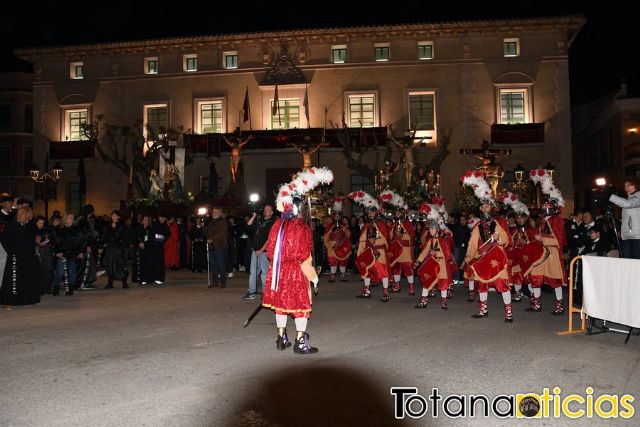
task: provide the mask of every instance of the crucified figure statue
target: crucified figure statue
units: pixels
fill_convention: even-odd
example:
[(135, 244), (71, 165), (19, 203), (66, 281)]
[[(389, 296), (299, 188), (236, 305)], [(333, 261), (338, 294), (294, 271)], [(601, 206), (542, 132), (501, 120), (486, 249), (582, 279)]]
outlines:
[(307, 142), (307, 147), (300, 147), (294, 143), (290, 143), (291, 146), (295, 148), (297, 152), (301, 154), (303, 159), (303, 170), (306, 170), (312, 167), (311, 156), (318, 151), (321, 147), (329, 145), (327, 144), (319, 144), (315, 147), (311, 148)]
[(238, 166), (240, 162), (240, 153), (242, 149), (252, 138), (250, 134), (243, 142), (239, 132), (237, 132), (237, 140), (231, 141), (224, 135), (221, 136), (227, 144), (231, 147), (231, 157), (230, 168), (232, 179), (232, 181), (235, 185), (237, 178)]
[(470, 155), (482, 162), (475, 168), (481, 170), (482, 170), (486, 180), (492, 189), (494, 197), (497, 197), (497, 189), (500, 179), (504, 177), (504, 168), (496, 162), (497, 158), (510, 155), (512, 150), (508, 149), (491, 149), (489, 141), (483, 141), (481, 149), (461, 149), (460, 153), (464, 155)]
[(401, 150), (404, 170), (404, 174), (405, 182), (406, 187), (411, 187), (413, 170), (415, 163), (414, 149), (419, 145), (414, 143), (413, 139), (409, 139), (400, 141), (393, 137), (389, 139)]

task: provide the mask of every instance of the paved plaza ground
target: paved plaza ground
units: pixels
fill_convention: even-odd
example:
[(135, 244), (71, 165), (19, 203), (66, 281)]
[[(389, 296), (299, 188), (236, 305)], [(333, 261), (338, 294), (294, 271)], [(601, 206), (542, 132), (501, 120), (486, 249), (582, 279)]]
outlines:
[[(45, 296), (41, 305), (0, 310), (0, 426), (215, 426), (238, 425), (264, 426), (411, 425), (532, 425), (531, 420), (465, 419), (432, 418), (431, 407), (423, 419), (394, 421), (391, 386), (411, 386), (427, 397), (435, 387), (442, 394), (484, 394), (488, 396), (529, 392), (541, 393), (543, 387), (561, 387), (561, 394), (582, 393), (591, 385), (595, 395), (628, 393), (640, 397), (640, 338), (634, 336), (626, 346), (621, 334), (557, 336), (555, 332), (566, 328), (567, 318), (551, 316), (553, 294), (543, 293), (543, 313), (524, 313), (527, 302), (514, 305), (514, 324), (504, 324), (501, 297), (493, 293), (489, 297), (489, 318), (472, 320), (475, 304), (466, 302), (466, 293), (458, 286), (446, 312), (435, 298), (427, 310), (413, 309), (417, 297), (393, 293), (389, 304), (378, 301), (382, 289), (375, 288), (372, 300), (354, 299), (360, 289), (360, 281), (328, 284), (324, 275), (308, 328), (312, 344), (321, 349), (317, 355), (302, 356), (275, 350), (275, 327), (272, 313), (264, 309), (245, 330), (242, 325), (260, 301), (242, 301), (247, 281), (247, 273), (238, 273), (224, 289), (207, 289), (205, 275), (182, 271), (169, 273), (167, 283), (161, 287), (86, 291), (70, 296)], [(543, 420), (535, 425), (638, 425), (638, 415), (631, 420)], [(296, 334), (293, 322), (289, 323), (290, 335)]]

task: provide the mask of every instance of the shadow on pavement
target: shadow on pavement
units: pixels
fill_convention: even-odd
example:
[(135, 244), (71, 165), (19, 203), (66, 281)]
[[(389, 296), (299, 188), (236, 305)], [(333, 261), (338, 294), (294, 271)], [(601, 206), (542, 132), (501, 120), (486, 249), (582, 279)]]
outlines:
[(254, 394), (238, 405), (234, 418), (227, 423), (227, 427), (306, 426), (351, 426), (364, 425), (368, 427), (406, 425), (406, 421), (395, 420), (393, 416), (393, 397), (388, 389), (374, 378), (363, 373), (343, 368), (327, 366), (312, 366), (314, 360), (309, 360), (309, 364), (275, 371), (262, 380)]

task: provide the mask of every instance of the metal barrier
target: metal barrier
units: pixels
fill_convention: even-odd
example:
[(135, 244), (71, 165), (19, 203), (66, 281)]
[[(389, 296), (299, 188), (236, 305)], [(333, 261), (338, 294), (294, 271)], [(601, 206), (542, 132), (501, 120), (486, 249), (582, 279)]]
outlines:
[[(571, 261), (569, 269), (569, 288), (568, 313), (568, 329), (565, 331), (560, 331), (555, 333), (558, 335), (566, 335), (578, 333), (586, 333), (586, 316), (582, 312), (582, 308), (575, 308), (573, 305), (574, 272), (575, 265), (578, 260), (582, 259), (582, 256), (577, 256)], [(573, 329), (573, 314), (581, 314), (581, 329)]]

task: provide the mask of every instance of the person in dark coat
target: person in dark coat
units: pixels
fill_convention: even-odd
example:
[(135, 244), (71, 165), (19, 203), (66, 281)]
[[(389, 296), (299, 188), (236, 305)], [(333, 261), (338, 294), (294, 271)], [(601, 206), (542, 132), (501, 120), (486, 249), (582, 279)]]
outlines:
[(83, 258), (79, 261), (77, 276), (77, 284), (83, 289), (95, 289), (91, 284), (96, 281), (97, 277), (98, 255), (98, 251), (100, 236), (98, 232), (100, 226), (96, 222), (96, 218), (93, 205), (87, 203), (83, 208), (80, 214), (76, 219), (75, 223), (86, 239), (86, 246), (83, 252)]
[(165, 280), (164, 251), (164, 243), (170, 235), (170, 232), (166, 222), (166, 215), (161, 213), (156, 224), (151, 224), (150, 218), (146, 215), (143, 219), (143, 230), (140, 236), (142, 240), (139, 243), (139, 247), (142, 251), (141, 255), (142, 285), (149, 283), (163, 284)]
[(53, 255), (51, 250), (52, 240), (49, 230), (45, 223), (45, 219), (42, 215), (35, 218), (36, 232), (36, 247), (41, 269), (41, 294), (52, 294), (53, 262)]
[(126, 266), (125, 249), (125, 244), (124, 240), (125, 234), (125, 226), (120, 220), (121, 216), (119, 210), (114, 210), (111, 216), (112, 222), (106, 226), (102, 234), (105, 246), (104, 249), (103, 263), (108, 279), (108, 283), (105, 289), (113, 289), (113, 280), (122, 280), (123, 288), (129, 288), (127, 281), (129, 273)]
[(79, 227), (74, 224), (74, 214), (68, 213), (64, 218), (64, 227), (56, 233), (56, 240), (54, 243), (54, 251), (56, 259), (56, 269), (54, 278), (53, 293), (54, 296), (59, 294), (61, 280), (65, 279), (65, 295), (69, 296), (73, 294), (73, 286), (76, 281), (78, 264), (83, 258), (87, 243), (86, 238)]
[[(207, 242), (209, 245), (209, 264), (211, 279), (216, 282), (219, 288), (225, 288), (227, 280), (226, 267), (226, 260), (228, 248), (228, 224), (226, 220), (222, 215), (222, 211), (220, 207), (212, 207), (212, 219), (208, 226), (207, 235)], [(212, 287), (211, 282), (208, 287)]]
[(183, 217), (176, 217), (176, 222), (178, 227), (179, 235), (179, 257), (180, 267), (188, 265), (187, 254), (187, 238), (188, 234), (187, 225)]
[(201, 272), (207, 268), (207, 259), (206, 242), (207, 238), (206, 229), (203, 224), (202, 218), (197, 218), (195, 223), (190, 230), (189, 238), (192, 246), (190, 263), (192, 272)]
[(8, 306), (27, 305), (35, 304), (40, 302), (41, 280), (41, 272), (35, 247), (36, 237), (35, 225), (29, 219), (32, 214), (30, 208), (19, 208), (15, 217), (5, 228), (0, 238), (0, 242), (7, 252), (7, 262), (0, 290), (0, 304)]

